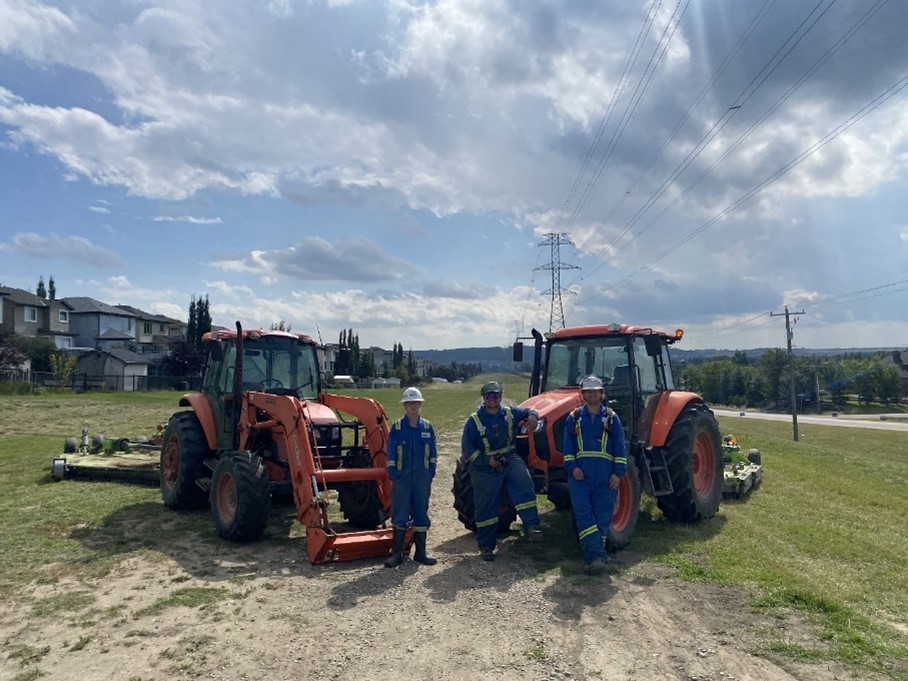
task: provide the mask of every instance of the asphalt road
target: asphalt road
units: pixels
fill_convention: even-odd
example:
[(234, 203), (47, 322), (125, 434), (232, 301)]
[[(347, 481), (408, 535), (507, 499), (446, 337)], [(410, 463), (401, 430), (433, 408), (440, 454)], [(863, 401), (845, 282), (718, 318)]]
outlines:
[[(812, 414), (798, 414), (798, 426), (805, 424), (886, 430), (908, 432), (908, 418), (902, 414), (866, 416), (857, 417), (853, 416), (842, 416), (834, 417), (828, 414), (820, 415)], [(782, 414), (712, 409), (717, 416), (736, 418), (771, 420), (791, 423), (792, 419), (791, 414)]]

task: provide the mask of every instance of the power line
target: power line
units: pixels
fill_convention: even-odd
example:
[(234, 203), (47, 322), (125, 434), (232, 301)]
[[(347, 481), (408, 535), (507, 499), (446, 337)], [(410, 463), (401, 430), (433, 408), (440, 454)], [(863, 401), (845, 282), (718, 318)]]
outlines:
[[(819, 0), (807, 16), (802, 20), (760, 70), (733, 100), (732, 104), (703, 136), (682, 161), (612, 240), (602, 248), (592, 261), (593, 265), (587, 268), (588, 274), (602, 266), (601, 259), (648, 212), (678, 178), (709, 145), (741, 108), (758, 90), (829, 10), (836, 0), (832, 1), (816, 15), (805, 30), (805, 25), (827, 0)], [(714, 169), (723, 161), (757, 128), (773, 113), (868, 21), (888, 0), (878, 0), (877, 4), (866, 12), (804, 75), (706, 170), (654, 218), (634, 235), (638, 237), (658, 221), (675, 206)], [(627, 191), (619, 204), (627, 197)]]
[(606, 288), (614, 288), (622, 285), (639, 273), (648, 269), (727, 216), (829, 143), (897, 94), (908, 85), (908, 74), (888, 88), (876, 98), (856, 112), (848, 119), (769, 176), (742, 196), (646, 264), (638, 268), (618, 282)]
[[(810, 310), (825, 306), (844, 305), (869, 299), (908, 291), (908, 279), (906, 279), (871, 287), (847, 293), (830, 295), (816, 301), (807, 306)], [(761, 313), (727, 326), (713, 333), (704, 335), (697, 335), (697, 340), (701, 343), (706, 340), (725, 337), (768, 324), (775, 313), (773, 311), (766, 313)], [(763, 320), (759, 324), (755, 324), (759, 320)], [(749, 327), (744, 330), (740, 327)]]

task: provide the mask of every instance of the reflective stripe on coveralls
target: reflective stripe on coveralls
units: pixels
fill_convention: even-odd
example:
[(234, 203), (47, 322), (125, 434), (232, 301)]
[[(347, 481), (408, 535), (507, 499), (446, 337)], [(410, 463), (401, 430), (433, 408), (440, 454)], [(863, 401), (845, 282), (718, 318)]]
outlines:
[[(480, 550), (495, 549), (500, 501), (502, 486), (506, 488), (525, 527), (538, 527), (539, 523), (535, 491), (530, 473), (525, 463), (516, 453), (514, 445), (514, 426), (515, 416), (511, 407), (500, 407), (500, 414), (507, 425), (507, 436), (503, 447), (493, 449), (486, 426), (482, 422), (480, 414), (483, 408), (470, 416), (481, 442), (481, 448), (473, 450), (465, 460), (470, 464), (470, 473), (474, 491), (474, 514), (477, 532), (477, 542)], [(496, 456), (504, 465), (496, 472), (487, 462)], [(486, 414), (487, 419), (499, 419), (499, 414)], [(528, 410), (519, 410), (518, 414), (533, 413)], [(483, 453), (486, 457), (484, 461), (479, 458)]]
[(389, 456), (387, 462), (388, 473), (392, 480), (392, 526), (398, 529), (406, 529), (412, 525), (413, 532), (426, 532), (431, 524), (428, 515), (429, 498), (437, 461), (437, 452), (434, 428), (428, 420), (420, 417), (415, 427), (410, 425), (405, 417), (393, 423), (389, 432), (388, 450), (393, 452), (393, 456)]
[[(620, 421), (611, 409), (602, 407), (594, 414), (585, 406), (570, 415), (564, 437), (565, 465), (568, 470), (568, 483), (576, 524), (585, 562), (589, 563), (596, 559), (605, 557), (604, 540), (607, 535), (618, 491), (610, 489), (609, 482), (612, 474), (623, 476), (627, 461), (626, 453), (621, 450), (617, 456), (610, 453), (606, 449), (624, 448)], [(580, 468), (584, 476), (584, 480), (577, 480), (573, 474), (575, 468)], [(615, 429), (618, 440), (610, 445), (610, 432)], [(585, 448), (585, 444), (592, 444), (598, 438), (599, 449)], [(601, 428), (601, 437), (596, 431)]]

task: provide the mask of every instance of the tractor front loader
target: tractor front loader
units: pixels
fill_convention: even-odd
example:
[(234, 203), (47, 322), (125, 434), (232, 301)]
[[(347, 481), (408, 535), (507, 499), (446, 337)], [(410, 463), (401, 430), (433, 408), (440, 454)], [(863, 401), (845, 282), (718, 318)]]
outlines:
[[(192, 408), (173, 415), (165, 431), (161, 451), (161, 491), (165, 505), (174, 509), (194, 508), (208, 502), (218, 534), (224, 539), (241, 542), (259, 540), (267, 525), (273, 494), (289, 494), (293, 498), (299, 523), (306, 528), (307, 553), (312, 564), (389, 556), (393, 542), (390, 526), (391, 487), (386, 470), (387, 416), (376, 400), (321, 393), (315, 341), (304, 335), (280, 331), (244, 330), (237, 321), (237, 330), (209, 332), (203, 338), (209, 351), (201, 392), (182, 396), (180, 405)], [(329, 515), (335, 495), (346, 524), (355, 528), (341, 530)]]

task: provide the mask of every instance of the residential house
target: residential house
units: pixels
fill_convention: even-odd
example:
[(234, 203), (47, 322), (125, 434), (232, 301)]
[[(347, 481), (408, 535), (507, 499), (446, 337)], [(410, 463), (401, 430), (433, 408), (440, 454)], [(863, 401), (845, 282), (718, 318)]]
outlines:
[(114, 306), (136, 316), (135, 330), (136, 352), (140, 354), (168, 355), (174, 343), (185, 338), (188, 324), (165, 316), (149, 313), (134, 307), (122, 304)]
[(121, 308), (101, 302), (89, 297), (67, 297), (62, 300), (70, 305), (70, 326), (75, 338), (76, 347), (108, 349), (123, 348), (131, 349), (136, 346), (136, 327), (137, 315)]
[(0, 331), (9, 332), (24, 336), (47, 338), (58, 348), (69, 348), (74, 346), (74, 333), (71, 327), (72, 307), (64, 300), (46, 299), (21, 289), (0, 286)]

